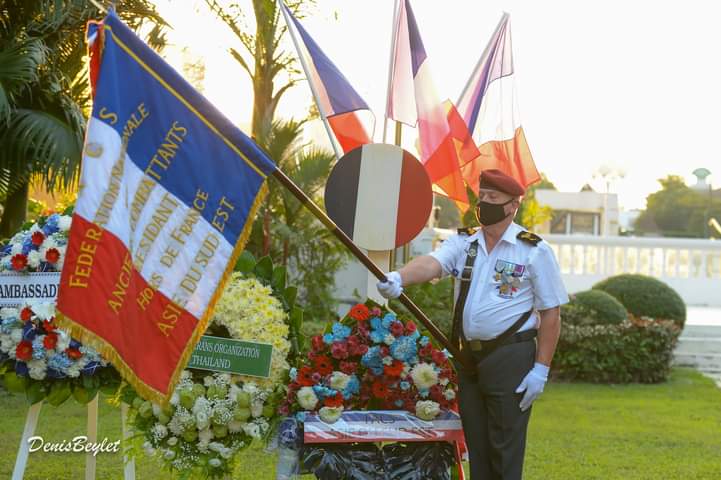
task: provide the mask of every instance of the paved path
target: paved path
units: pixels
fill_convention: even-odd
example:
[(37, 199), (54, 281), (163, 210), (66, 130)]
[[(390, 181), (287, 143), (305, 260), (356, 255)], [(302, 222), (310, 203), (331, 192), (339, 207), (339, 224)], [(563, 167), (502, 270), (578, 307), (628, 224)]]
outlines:
[(717, 384), (721, 387), (721, 308), (688, 307), (687, 314), (687, 321), (674, 354), (676, 365), (693, 367), (716, 380)]

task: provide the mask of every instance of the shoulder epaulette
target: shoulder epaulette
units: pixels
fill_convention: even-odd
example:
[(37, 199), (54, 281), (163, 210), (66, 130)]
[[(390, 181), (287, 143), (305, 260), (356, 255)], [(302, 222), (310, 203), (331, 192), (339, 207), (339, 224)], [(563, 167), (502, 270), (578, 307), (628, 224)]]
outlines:
[(470, 236), (474, 234), (478, 231), (478, 228), (470, 227), (462, 227), (464, 228), (459, 228), (458, 227), (457, 232), (459, 235)]
[(532, 246), (536, 246), (540, 242), (542, 241), (542, 238), (535, 234), (531, 232), (525, 231), (521, 231), (517, 236), (517, 238), (523, 241), (532, 245)]

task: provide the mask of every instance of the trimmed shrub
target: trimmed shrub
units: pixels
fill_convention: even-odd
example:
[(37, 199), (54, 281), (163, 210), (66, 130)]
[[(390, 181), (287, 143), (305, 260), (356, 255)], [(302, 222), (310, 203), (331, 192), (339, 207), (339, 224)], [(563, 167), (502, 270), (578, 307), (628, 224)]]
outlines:
[(652, 277), (635, 274), (623, 274), (606, 279), (594, 285), (593, 289), (602, 290), (616, 298), (632, 314), (637, 317), (645, 317), (672, 320), (682, 329), (686, 318), (686, 306), (678, 293), (666, 284)]
[(673, 352), (681, 329), (670, 320), (652, 321), (628, 320), (618, 325), (605, 325), (585, 326), (564, 324), (562, 328), (557, 350), (552, 365), (553, 377), (563, 380), (599, 383), (656, 383), (665, 381), (669, 375)]
[(588, 290), (571, 295), (571, 299), (569, 303), (561, 307), (561, 314), (564, 323), (575, 325), (587, 325), (606, 324), (617, 325), (627, 320), (628, 314), (625, 307), (615, 298), (609, 294), (601, 290)]

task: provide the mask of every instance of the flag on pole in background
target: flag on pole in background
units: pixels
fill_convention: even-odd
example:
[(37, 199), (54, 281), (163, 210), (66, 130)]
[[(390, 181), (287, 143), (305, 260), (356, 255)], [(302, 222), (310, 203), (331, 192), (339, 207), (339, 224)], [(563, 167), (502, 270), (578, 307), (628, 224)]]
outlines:
[(454, 200), (467, 204), (468, 200), (460, 169), (460, 166), (479, 156), (464, 122), (460, 121), (455, 108), (450, 101), (440, 102), (431, 77), (426, 53), (409, 0), (401, 0), (398, 21), (395, 28), (395, 51), (393, 55), (392, 73), (387, 112), (388, 118), (413, 126), (417, 126), (420, 144), (421, 160), (425, 167), (433, 184), (440, 188), (443, 194)]
[[(302, 64), (307, 65), (308, 69), (305, 73), (315, 93), (320, 113), (328, 122), (338, 142), (346, 153), (361, 145), (371, 143), (374, 119), (369, 107), (331, 60), (324, 53), (298, 20), (292, 14), (282, 0), (281, 5), (290, 21), (288, 26), (290, 34), (297, 40), (298, 54), (305, 60)], [(360, 112), (364, 110), (368, 113), (361, 118)]]
[(73, 336), (97, 348), (141, 395), (160, 403), (166, 402), (200, 336), (205, 332), (215, 304), (252, 228), (252, 222), (266, 188), (265, 179), (277, 168), (264, 153), (110, 12), (103, 22), (90, 24), (88, 31), (89, 42), (104, 42), (92, 50), (94, 97), (92, 113), (87, 126), (79, 195), (74, 212), (57, 303), (60, 323), (72, 331)]
[(479, 62), (457, 103), (458, 109), (480, 151), (479, 157), (463, 166), (463, 177), (477, 194), (479, 176), (482, 170), (494, 168), (511, 175), (525, 187), (540, 180), (540, 176), (533, 160), (521, 125), (518, 102), (516, 98), (510, 24), (510, 14), (504, 13)]

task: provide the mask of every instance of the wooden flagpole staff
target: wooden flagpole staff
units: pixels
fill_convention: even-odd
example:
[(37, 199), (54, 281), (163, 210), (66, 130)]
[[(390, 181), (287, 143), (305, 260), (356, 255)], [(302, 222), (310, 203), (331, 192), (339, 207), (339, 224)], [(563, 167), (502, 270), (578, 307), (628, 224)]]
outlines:
[[(323, 223), (354, 255), (378, 280), (383, 281), (387, 280), (384, 272), (347, 236), (325, 212), (321, 209), (288, 177), (279, 168), (272, 173), (274, 177)], [(399, 300), (430, 333), (435, 338), (443, 345), (464, 368), (471, 372), (476, 368), (471, 361), (456, 348), (422, 311), (406, 294), (402, 293)]]

